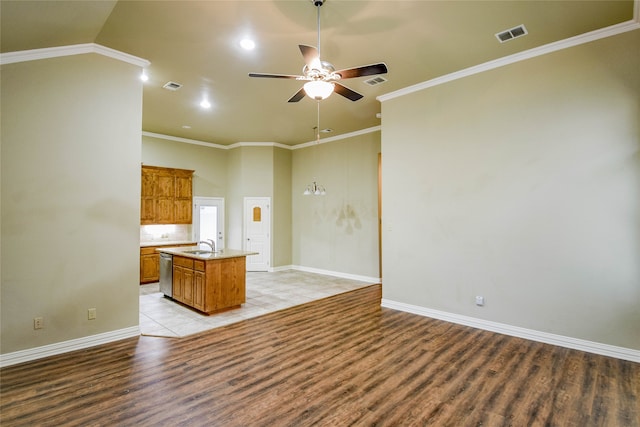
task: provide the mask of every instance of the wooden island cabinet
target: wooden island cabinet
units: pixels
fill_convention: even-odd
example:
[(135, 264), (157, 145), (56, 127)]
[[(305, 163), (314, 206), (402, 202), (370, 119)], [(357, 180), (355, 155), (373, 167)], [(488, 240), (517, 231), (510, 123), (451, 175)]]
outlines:
[(245, 257), (227, 258), (203, 261), (174, 255), (173, 260), (173, 299), (208, 314), (227, 309), (240, 307), (246, 300), (245, 272), (246, 266)]
[(233, 308), (239, 308), (246, 300), (246, 256), (257, 254), (253, 252), (246, 252), (235, 250), (224, 250), (219, 252), (202, 255), (189, 254), (188, 251), (198, 247), (177, 247), (175, 248), (158, 248), (157, 251), (173, 255), (173, 275), (172, 298), (181, 303), (204, 313), (209, 314)]

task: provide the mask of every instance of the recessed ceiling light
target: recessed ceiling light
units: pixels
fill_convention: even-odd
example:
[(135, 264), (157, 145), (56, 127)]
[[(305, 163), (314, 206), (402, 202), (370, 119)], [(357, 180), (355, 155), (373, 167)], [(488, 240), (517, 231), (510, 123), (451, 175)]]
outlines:
[(207, 109), (211, 107), (211, 106), (210, 102), (206, 99), (204, 99), (200, 102), (200, 106), (203, 108)]
[(144, 82), (148, 81), (149, 80), (149, 76), (147, 75), (145, 70), (143, 70), (140, 76), (140, 79)]
[(185, 129), (191, 129), (191, 126), (187, 125), (183, 125), (182, 128)]
[(246, 38), (240, 41), (240, 45), (243, 49), (248, 50), (253, 50), (255, 47), (255, 43), (253, 40)]
[(333, 132), (333, 129), (329, 128), (326, 128), (319, 131), (322, 133), (328, 133)]

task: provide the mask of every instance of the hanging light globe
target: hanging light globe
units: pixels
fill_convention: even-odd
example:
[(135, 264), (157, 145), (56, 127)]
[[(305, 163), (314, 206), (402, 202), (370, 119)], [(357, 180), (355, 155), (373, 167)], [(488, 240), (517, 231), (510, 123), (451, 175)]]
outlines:
[(328, 98), (334, 90), (334, 83), (328, 82), (321, 80), (313, 80), (304, 84), (304, 90), (307, 95), (311, 98), (317, 100), (322, 100)]

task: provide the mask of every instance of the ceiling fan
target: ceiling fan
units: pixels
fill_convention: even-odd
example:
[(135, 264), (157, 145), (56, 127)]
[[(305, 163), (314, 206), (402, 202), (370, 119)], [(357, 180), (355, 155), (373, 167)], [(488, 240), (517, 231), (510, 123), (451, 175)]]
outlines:
[(249, 77), (292, 79), (306, 81), (303, 87), (290, 98), (287, 102), (297, 102), (304, 98), (305, 94), (311, 98), (319, 101), (326, 98), (335, 92), (353, 101), (361, 99), (363, 95), (341, 84), (339, 80), (387, 73), (387, 67), (385, 63), (379, 63), (335, 71), (333, 64), (321, 60), (320, 55), (320, 8), (326, 0), (310, 0), (317, 8), (317, 47), (305, 45), (298, 45), (305, 61), (305, 65), (302, 70), (302, 75), (269, 74), (263, 73), (249, 73)]

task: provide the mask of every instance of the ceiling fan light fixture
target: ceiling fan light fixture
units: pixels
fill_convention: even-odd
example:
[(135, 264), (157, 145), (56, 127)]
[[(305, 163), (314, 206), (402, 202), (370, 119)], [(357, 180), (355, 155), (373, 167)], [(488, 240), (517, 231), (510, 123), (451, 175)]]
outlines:
[(323, 100), (329, 97), (334, 90), (334, 83), (328, 82), (321, 80), (313, 80), (315, 81), (310, 81), (304, 84), (304, 90), (307, 95), (311, 98), (317, 100)]

